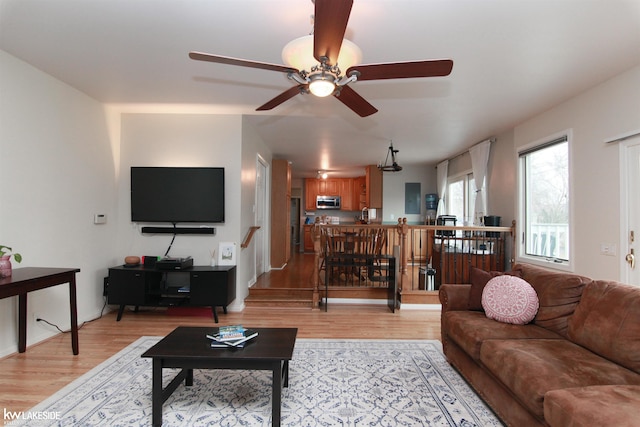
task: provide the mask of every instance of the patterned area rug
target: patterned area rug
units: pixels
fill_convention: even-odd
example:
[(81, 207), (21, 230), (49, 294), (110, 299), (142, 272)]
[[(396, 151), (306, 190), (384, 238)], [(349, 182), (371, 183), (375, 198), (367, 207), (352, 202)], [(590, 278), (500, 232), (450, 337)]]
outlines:
[[(398, 340), (338, 340), (298, 339), (290, 366), (289, 387), (283, 390), (282, 407), (282, 426), (502, 426), (500, 422), (444, 358), (439, 341)], [(158, 341), (160, 337), (143, 337), (32, 409), (31, 413), (40, 412), (59, 413), (59, 419), (37, 425), (76, 426), (151, 426), (151, 360), (139, 356)], [(163, 405), (163, 426), (271, 426), (271, 373), (266, 371), (194, 370), (194, 386), (180, 386)], [(176, 374), (166, 370), (165, 384)]]

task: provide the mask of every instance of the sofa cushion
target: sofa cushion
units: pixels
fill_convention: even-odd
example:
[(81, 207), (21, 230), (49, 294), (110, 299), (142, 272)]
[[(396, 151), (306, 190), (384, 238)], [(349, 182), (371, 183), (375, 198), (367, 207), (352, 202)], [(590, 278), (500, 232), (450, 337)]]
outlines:
[(568, 324), (568, 335), (571, 340), (587, 348), (640, 374), (640, 288), (611, 281), (597, 281), (588, 285), (584, 290), (581, 301)]
[(487, 318), (483, 313), (474, 311), (454, 311), (443, 313), (443, 325), (446, 325), (446, 334), (473, 359), (477, 361), (480, 359), (480, 349), (483, 341), (491, 339), (564, 339), (560, 335), (540, 327), (532, 324), (524, 325), (517, 325), (502, 323)]
[(637, 426), (640, 420), (640, 386), (606, 385), (553, 390), (544, 395), (544, 412), (545, 420), (551, 427), (580, 426), (588, 427), (595, 426), (605, 426), (628, 427)]
[(482, 297), (482, 305), (488, 318), (496, 320), (500, 322), (521, 325), (527, 324), (533, 320), (539, 308), (539, 303), (537, 295), (533, 287), (521, 278), (504, 275), (498, 277), (492, 278), (487, 284), (484, 289)]
[(486, 271), (473, 266), (471, 266), (469, 276), (471, 287), (468, 304), (468, 309), (481, 311), (483, 310), (482, 303), (482, 296), (485, 285), (493, 278), (503, 275), (511, 275), (520, 277), (521, 273), (520, 271), (510, 271), (506, 272), (494, 271)]
[(567, 388), (610, 384), (633, 385), (640, 384), (640, 376), (634, 372), (612, 362), (568, 340), (486, 340), (482, 343), (480, 351), (480, 362), (514, 394), (516, 398), (536, 416), (543, 420), (543, 398), (548, 391)]
[(538, 296), (540, 306), (533, 323), (558, 333), (566, 337), (568, 319), (573, 313), (580, 299), (584, 286), (592, 281), (589, 278), (572, 274), (554, 271), (527, 264), (518, 264), (513, 267), (513, 271), (519, 271), (522, 278), (532, 285)]

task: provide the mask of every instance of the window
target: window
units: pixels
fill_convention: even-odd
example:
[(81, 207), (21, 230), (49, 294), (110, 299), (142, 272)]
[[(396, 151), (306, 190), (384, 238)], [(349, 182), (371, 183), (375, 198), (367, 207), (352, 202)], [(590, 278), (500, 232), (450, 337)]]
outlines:
[(473, 219), (476, 191), (475, 184), (472, 173), (470, 173), (454, 177), (450, 177), (447, 184), (446, 201), (446, 209), (447, 215), (455, 215), (457, 219), (457, 225), (473, 225)]
[(522, 237), (519, 250), (520, 256), (535, 261), (569, 265), (570, 257), (570, 203), (569, 168), (569, 138), (566, 133), (561, 136), (552, 138), (544, 142), (519, 152), (519, 186), (520, 224), (522, 224)]

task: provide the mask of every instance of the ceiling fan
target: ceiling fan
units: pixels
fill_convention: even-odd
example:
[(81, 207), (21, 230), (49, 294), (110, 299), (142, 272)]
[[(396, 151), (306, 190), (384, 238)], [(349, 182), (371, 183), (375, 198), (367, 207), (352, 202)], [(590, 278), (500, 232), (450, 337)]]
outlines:
[[(197, 52), (189, 52), (189, 58), (196, 60), (283, 72), (297, 84), (256, 109), (258, 111), (270, 110), (299, 94), (311, 93), (317, 96), (325, 96), (332, 95), (360, 116), (366, 117), (379, 111), (348, 85), (357, 81), (446, 76), (450, 74), (454, 63), (450, 59), (370, 64), (358, 64), (361, 56), (359, 48), (344, 36), (354, 0), (315, 0), (314, 23), (313, 35), (302, 37), (289, 43), (283, 51), (290, 59), (291, 65), (281, 65)], [(313, 43), (312, 53), (315, 64), (306, 69), (304, 63), (295, 58), (301, 55), (302, 44), (311, 44), (311, 39)], [(345, 66), (343, 56), (349, 56), (352, 63)], [(339, 65), (345, 67), (347, 72), (343, 75)]]

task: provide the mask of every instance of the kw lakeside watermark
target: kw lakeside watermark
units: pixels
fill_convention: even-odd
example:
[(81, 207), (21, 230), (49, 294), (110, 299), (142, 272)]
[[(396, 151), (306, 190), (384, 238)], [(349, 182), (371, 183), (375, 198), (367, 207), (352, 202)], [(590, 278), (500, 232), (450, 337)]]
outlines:
[(19, 426), (28, 425), (30, 426), (37, 425), (39, 420), (43, 422), (48, 421), (59, 420), (61, 417), (61, 413), (56, 411), (11, 411), (6, 408), (3, 408), (2, 420), (3, 420), (5, 426)]

